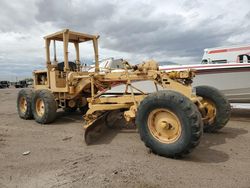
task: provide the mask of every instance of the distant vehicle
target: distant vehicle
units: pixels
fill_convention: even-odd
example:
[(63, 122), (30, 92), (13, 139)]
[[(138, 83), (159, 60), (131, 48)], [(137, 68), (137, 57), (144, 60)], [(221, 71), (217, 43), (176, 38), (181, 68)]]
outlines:
[(10, 84), (8, 81), (0, 81), (0, 88), (9, 88)]
[(28, 86), (32, 86), (33, 84), (33, 80), (28, 80), (26, 81)]
[(24, 88), (28, 87), (28, 84), (26, 80), (20, 80), (22, 81), (15, 82), (15, 85), (14, 83), (15, 88)]
[(250, 44), (248, 45), (240, 45), (234, 46), (220, 47), (210, 48), (204, 49), (204, 53), (201, 64), (213, 64), (232, 63), (250, 63)]

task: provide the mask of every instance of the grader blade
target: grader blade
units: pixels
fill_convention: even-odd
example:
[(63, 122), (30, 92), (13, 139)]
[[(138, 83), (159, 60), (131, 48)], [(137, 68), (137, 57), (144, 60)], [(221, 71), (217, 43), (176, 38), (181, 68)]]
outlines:
[(105, 120), (104, 122), (105, 117), (107, 114), (107, 112), (101, 115), (92, 123), (85, 128), (84, 139), (85, 139), (85, 143), (88, 145), (92, 144), (100, 138), (106, 127), (105, 126)]

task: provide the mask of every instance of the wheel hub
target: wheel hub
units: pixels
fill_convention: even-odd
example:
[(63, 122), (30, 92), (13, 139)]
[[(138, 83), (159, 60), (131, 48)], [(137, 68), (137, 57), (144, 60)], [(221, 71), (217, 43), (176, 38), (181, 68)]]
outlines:
[(22, 113), (25, 113), (27, 110), (27, 102), (25, 98), (23, 97), (21, 97), (20, 100), (19, 106)]
[(214, 122), (216, 115), (216, 107), (214, 103), (210, 100), (206, 99), (203, 98), (202, 102), (206, 109), (206, 114), (205, 118), (208, 123), (211, 124)]
[(148, 119), (148, 126), (151, 133), (158, 141), (165, 143), (170, 143), (174, 142), (180, 137), (181, 133), (181, 125), (179, 119), (174, 113), (169, 110), (165, 109), (156, 109), (151, 112), (150, 113)]
[(174, 126), (166, 121), (162, 121), (159, 126), (163, 129), (168, 130), (173, 130), (176, 128)]
[(42, 99), (37, 99), (36, 104), (36, 109), (37, 115), (41, 117), (42, 116), (43, 116), (45, 111), (45, 107), (44, 103)]

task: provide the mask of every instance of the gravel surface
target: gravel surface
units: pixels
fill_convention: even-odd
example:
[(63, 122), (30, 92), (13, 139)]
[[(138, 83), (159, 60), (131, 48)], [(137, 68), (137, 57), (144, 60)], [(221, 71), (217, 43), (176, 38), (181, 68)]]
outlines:
[(149, 152), (140, 139), (138, 134), (134, 128), (122, 128), (121, 122), (117, 122), (118, 127), (105, 132), (99, 140), (94, 145), (86, 146), (83, 139), (83, 121), (80, 113), (65, 113), (61, 111), (58, 112), (58, 119), (53, 123), (49, 125), (39, 125), (33, 120), (23, 120), (18, 117), (16, 110), (16, 103), (17, 89), (0, 89), (0, 187), (74, 187), (172, 187), (233, 187), (250, 187), (250, 118), (248, 118), (250, 111), (244, 112), (241, 117), (241, 113), (235, 113), (226, 127), (216, 134), (204, 134), (200, 145), (189, 155), (182, 159), (170, 159), (158, 156)]

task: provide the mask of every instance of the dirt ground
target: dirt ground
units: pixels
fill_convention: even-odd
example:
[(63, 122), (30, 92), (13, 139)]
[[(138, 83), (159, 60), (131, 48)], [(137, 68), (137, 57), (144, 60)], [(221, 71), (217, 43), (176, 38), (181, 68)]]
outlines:
[[(227, 126), (218, 133), (214, 134), (204, 134), (200, 145), (189, 155), (183, 159), (170, 159), (158, 156), (149, 152), (144, 145), (135, 129), (123, 129), (117, 128), (109, 131), (94, 145), (86, 146), (83, 140), (83, 122), (80, 113), (68, 114), (61, 111), (58, 112), (58, 119), (53, 124), (47, 125), (39, 125), (33, 120), (25, 120), (19, 119), (16, 110), (16, 97), (18, 90), (14, 89), (0, 89), (0, 187), (112, 187), (233, 187), (250, 187), (250, 118), (246, 118), (250, 113), (250, 111), (234, 114)], [(22, 154), (26, 151), (31, 151), (27, 156)]]

